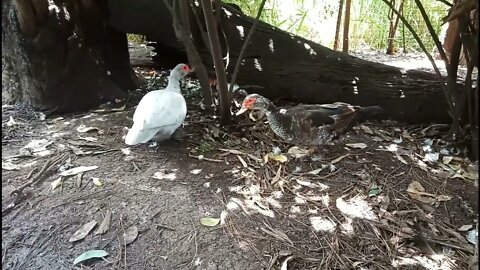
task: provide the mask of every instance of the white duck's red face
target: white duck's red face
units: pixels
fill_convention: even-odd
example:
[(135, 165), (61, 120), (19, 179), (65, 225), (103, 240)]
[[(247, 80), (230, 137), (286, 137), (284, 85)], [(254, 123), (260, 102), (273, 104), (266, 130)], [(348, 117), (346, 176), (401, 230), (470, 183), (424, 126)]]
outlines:
[(182, 64), (178, 64), (171, 72), (171, 76), (173, 76), (179, 79), (183, 78), (184, 77), (190, 73), (193, 72), (193, 68), (192, 70), (187, 64), (180, 63)]
[(184, 64), (185, 65), (181, 66), (181, 70), (184, 72), (189, 73), (190, 71), (190, 69), (188, 65)]

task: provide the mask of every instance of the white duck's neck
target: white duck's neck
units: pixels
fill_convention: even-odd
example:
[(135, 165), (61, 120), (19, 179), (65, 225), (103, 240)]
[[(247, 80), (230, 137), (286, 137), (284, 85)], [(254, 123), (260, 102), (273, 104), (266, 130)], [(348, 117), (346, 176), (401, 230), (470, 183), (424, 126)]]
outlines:
[(177, 78), (173, 76), (170, 76), (169, 79), (167, 86), (165, 89), (165, 90), (174, 92), (181, 93), (180, 82), (181, 81)]

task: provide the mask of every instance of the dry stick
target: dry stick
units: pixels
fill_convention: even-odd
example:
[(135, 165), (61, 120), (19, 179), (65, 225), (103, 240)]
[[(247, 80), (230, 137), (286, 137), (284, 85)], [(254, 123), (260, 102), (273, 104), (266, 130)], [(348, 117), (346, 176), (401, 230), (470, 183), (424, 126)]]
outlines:
[(33, 178), (14, 190), (10, 193), (10, 195), (17, 194), (17, 195), (21, 193), (25, 188), (38, 182), (43, 179), (44, 174), (49, 171), (50, 171), (52, 167), (62, 160), (65, 159), (66, 155), (61, 155), (63, 156), (58, 157), (55, 159), (49, 159), (45, 164), (37, 175)]
[(195, 246), (195, 252), (190, 263), (185, 266), (184, 269), (186, 269), (189, 265), (193, 265), (196, 257), (197, 257), (198, 251), (197, 234), (197, 230), (193, 221), (191, 217), (189, 217), (190, 220), (192, 224), (193, 230), (193, 238)]
[(242, 59), (246, 51), (246, 49), (253, 35), (253, 33), (259, 21), (259, 19), (263, 10), (266, 0), (262, 0), (254, 22), (251, 28), (250, 29), (246, 39), (245, 40), (244, 44), (243, 44), (235, 65), (234, 69), (230, 86), (228, 90), (229, 93), (232, 93), (234, 84), (235, 84), (239, 71), (240, 65), (242, 61)]
[[(446, 86), (444, 84), (444, 79), (439, 70), (433, 58), (425, 47), (425, 46), (417, 34), (412, 27), (404, 17), (395, 8), (392, 4), (387, 1), (389, 0), (382, 0), (385, 4), (389, 6), (396, 15), (399, 16), (402, 21), (404, 26), (408, 28), (414, 38), (431, 63), (434, 70), (437, 75), (440, 79), (442, 83), (442, 89), (446, 99), (449, 109), (452, 113), (452, 115), (455, 111), (455, 109), (449, 94), (448, 93)], [(457, 117), (451, 116), (452, 117), (452, 121), (457, 121)], [(443, 51), (443, 48), (440, 48), (439, 51)]]

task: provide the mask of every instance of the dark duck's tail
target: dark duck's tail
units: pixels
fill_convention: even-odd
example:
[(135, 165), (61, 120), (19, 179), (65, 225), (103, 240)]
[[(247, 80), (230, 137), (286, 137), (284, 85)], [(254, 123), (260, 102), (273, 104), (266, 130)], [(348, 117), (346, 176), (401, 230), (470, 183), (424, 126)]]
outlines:
[(331, 129), (337, 134), (342, 134), (346, 132), (356, 125), (369, 119), (379, 118), (383, 115), (384, 111), (381, 107), (377, 106), (368, 106), (364, 107), (358, 106), (353, 106), (349, 104), (343, 103), (335, 103), (328, 106), (336, 105), (337, 107), (336, 112), (331, 116), (334, 120), (334, 122), (331, 126)]

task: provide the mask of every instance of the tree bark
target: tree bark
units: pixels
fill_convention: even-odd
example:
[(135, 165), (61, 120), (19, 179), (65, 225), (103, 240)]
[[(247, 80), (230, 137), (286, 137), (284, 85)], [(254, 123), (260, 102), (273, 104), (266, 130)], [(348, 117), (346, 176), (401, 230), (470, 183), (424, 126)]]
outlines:
[(128, 44), (125, 34), (105, 24), (107, 14), (106, 5), (102, 5), (103, 2), (83, 1), (56, 1), (53, 5), (46, 0), (2, 0), (2, 102), (27, 104), (39, 109), (54, 110), (61, 112), (66, 112), (84, 109), (104, 101), (110, 101), (126, 97), (124, 90), (135, 87), (133, 78), (134, 74), (129, 64)]

